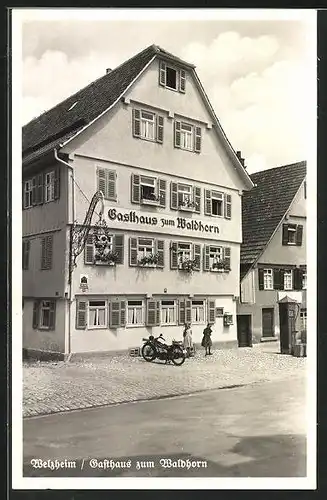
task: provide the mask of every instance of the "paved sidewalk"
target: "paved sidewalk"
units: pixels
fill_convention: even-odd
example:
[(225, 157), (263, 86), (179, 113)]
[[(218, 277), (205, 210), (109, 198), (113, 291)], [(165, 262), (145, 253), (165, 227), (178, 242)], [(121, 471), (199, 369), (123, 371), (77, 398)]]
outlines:
[(288, 379), (304, 375), (306, 367), (306, 358), (299, 358), (279, 354), (279, 343), (256, 345), (252, 348), (215, 350), (214, 355), (205, 357), (202, 349), (198, 350), (194, 358), (187, 359), (181, 367), (166, 365), (162, 362), (147, 363), (140, 357), (118, 356), (99, 359), (95, 358), (77, 362), (24, 363), (23, 374), (23, 413), (24, 417), (99, 406), (117, 403), (186, 394), (223, 387), (248, 384), (266, 381)]

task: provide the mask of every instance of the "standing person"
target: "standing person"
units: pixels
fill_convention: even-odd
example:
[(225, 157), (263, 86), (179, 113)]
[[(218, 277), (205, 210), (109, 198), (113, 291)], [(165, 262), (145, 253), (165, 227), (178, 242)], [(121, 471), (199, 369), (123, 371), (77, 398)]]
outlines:
[(189, 323), (186, 323), (185, 326), (183, 334), (183, 343), (187, 353), (187, 357), (190, 357), (193, 344), (192, 339), (192, 332), (191, 327)]
[(203, 337), (201, 345), (204, 347), (205, 347), (205, 355), (212, 355), (211, 349), (212, 345), (211, 335), (212, 331), (210, 323), (208, 323), (206, 327), (203, 331)]

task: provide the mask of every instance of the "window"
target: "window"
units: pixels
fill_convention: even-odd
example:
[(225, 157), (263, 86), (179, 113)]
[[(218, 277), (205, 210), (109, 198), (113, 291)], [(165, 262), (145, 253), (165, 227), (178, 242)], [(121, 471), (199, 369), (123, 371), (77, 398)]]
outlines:
[(166, 180), (144, 175), (132, 174), (131, 179), (131, 199), (132, 203), (139, 203), (149, 205), (158, 205), (162, 207), (166, 207)]
[(192, 300), (192, 324), (201, 323), (205, 323), (205, 305), (203, 300)]
[(201, 245), (181, 242), (176, 242), (172, 241), (170, 247), (170, 269), (179, 269), (185, 271), (200, 271), (201, 251)]
[(88, 310), (88, 328), (105, 328), (107, 325), (107, 305), (105, 300), (90, 300)]
[(55, 315), (55, 302), (53, 301), (43, 300), (40, 302), (39, 309), (39, 323), (38, 327), (41, 329), (54, 329)]
[(152, 256), (154, 256), (154, 239), (138, 238), (138, 242), (137, 255), (139, 263), (141, 261), (142, 263), (142, 259), (146, 260), (148, 258)]
[(200, 153), (201, 149), (202, 135), (201, 127), (196, 127), (188, 123), (183, 122), (175, 120), (174, 126), (175, 138), (175, 147), (181, 149), (195, 152)]
[(273, 270), (271, 269), (264, 269), (263, 274), (263, 278), (264, 290), (273, 290)]
[(218, 264), (221, 262), (222, 258), (222, 247), (209, 246), (209, 266), (211, 270), (219, 269), (218, 268)]
[(301, 246), (302, 244), (303, 227), (302, 225), (292, 224), (283, 224), (282, 239), (282, 244), (285, 245), (292, 245)]
[(50, 202), (54, 200), (55, 199), (54, 195), (55, 193), (55, 175), (54, 171), (50, 171), (52, 172), (47, 172), (45, 175), (45, 203)]
[(179, 210), (194, 211), (200, 214), (201, 196), (201, 188), (199, 187), (181, 183), (171, 182), (170, 203), (172, 209)]
[(302, 289), (307, 289), (307, 274), (306, 270), (302, 272)]
[(159, 84), (169, 89), (181, 92), (181, 93), (185, 93), (186, 81), (186, 74), (184, 69), (178, 69), (166, 64), (164, 61), (160, 61), (159, 68)]
[(46, 236), (41, 238), (41, 269), (44, 270), (48, 270), (52, 268), (53, 246), (53, 235), (48, 235)]
[(127, 325), (130, 326), (139, 326), (144, 325), (144, 304), (142, 300), (130, 300), (127, 304)]
[(141, 176), (140, 180), (141, 184), (141, 201), (153, 201), (157, 202), (158, 201), (156, 189), (157, 184), (156, 179), (151, 177), (145, 176)]
[(231, 195), (229, 194), (217, 191), (205, 189), (205, 204), (204, 211), (205, 215), (224, 217), (227, 219), (231, 219), (231, 203), (232, 205)]
[(97, 167), (97, 190), (102, 192), (105, 199), (115, 201), (117, 200), (117, 190), (116, 186), (117, 180), (117, 176), (116, 171), (108, 169)]
[(96, 232), (90, 232), (86, 240), (84, 251), (84, 264), (108, 265), (123, 264), (124, 260), (124, 234), (98, 234)]
[(292, 270), (285, 270), (284, 273), (284, 290), (292, 290), (293, 288), (293, 274)]
[(191, 207), (192, 201), (192, 187), (189, 185), (182, 184), (178, 184), (178, 206), (186, 208)]
[(33, 203), (32, 202), (32, 189), (33, 191), (32, 179), (25, 181), (24, 186), (24, 208), (28, 208), (32, 207)]
[(164, 325), (173, 325), (177, 323), (176, 306), (176, 301), (174, 300), (162, 300), (161, 303), (161, 324)]
[(181, 268), (183, 267), (183, 263), (191, 259), (191, 243), (179, 243), (178, 246), (178, 267)]
[(151, 238), (139, 238), (129, 237), (129, 266), (140, 266), (153, 267), (164, 268), (164, 240), (160, 240)]
[(300, 326), (302, 331), (305, 330), (307, 330), (307, 309), (301, 309), (300, 314)]
[(164, 117), (155, 113), (149, 111), (136, 109), (134, 107), (133, 112), (133, 136), (142, 139), (155, 142), (163, 143), (164, 123)]
[(24, 240), (22, 246), (22, 266), (23, 270), (28, 270), (29, 266), (29, 259), (30, 245), (30, 241), (28, 240)]

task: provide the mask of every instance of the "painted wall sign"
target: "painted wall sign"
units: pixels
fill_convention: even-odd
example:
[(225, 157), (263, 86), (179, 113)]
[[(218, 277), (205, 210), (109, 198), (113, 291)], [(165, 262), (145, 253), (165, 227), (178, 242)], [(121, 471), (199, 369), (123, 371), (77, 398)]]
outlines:
[(183, 217), (176, 217), (172, 218), (162, 217), (158, 217), (150, 215), (140, 215), (132, 210), (128, 212), (121, 212), (114, 208), (110, 208), (108, 211), (108, 217), (110, 221), (116, 221), (126, 223), (140, 224), (142, 225), (163, 228), (167, 227), (204, 233), (210, 233), (219, 234), (219, 226), (205, 223), (199, 220), (189, 220)]

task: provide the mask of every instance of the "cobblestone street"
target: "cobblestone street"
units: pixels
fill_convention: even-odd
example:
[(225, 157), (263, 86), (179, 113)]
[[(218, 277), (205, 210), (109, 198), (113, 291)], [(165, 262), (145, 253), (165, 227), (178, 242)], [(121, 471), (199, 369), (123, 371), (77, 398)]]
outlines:
[(279, 354), (279, 344), (258, 344), (251, 348), (215, 350), (213, 356), (205, 357), (202, 349), (198, 350), (194, 358), (187, 359), (181, 368), (159, 362), (147, 363), (140, 357), (118, 356), (103, 358), (94, 358), (83, 361), (35, 363), (24, 363), (23, 372), (23, 413), (24, 417), (99, 406), (110, 404), (186, 394), (236, 385), (243, 385), (259, 382), (296, 378), (305, 374), (306, 359)]

